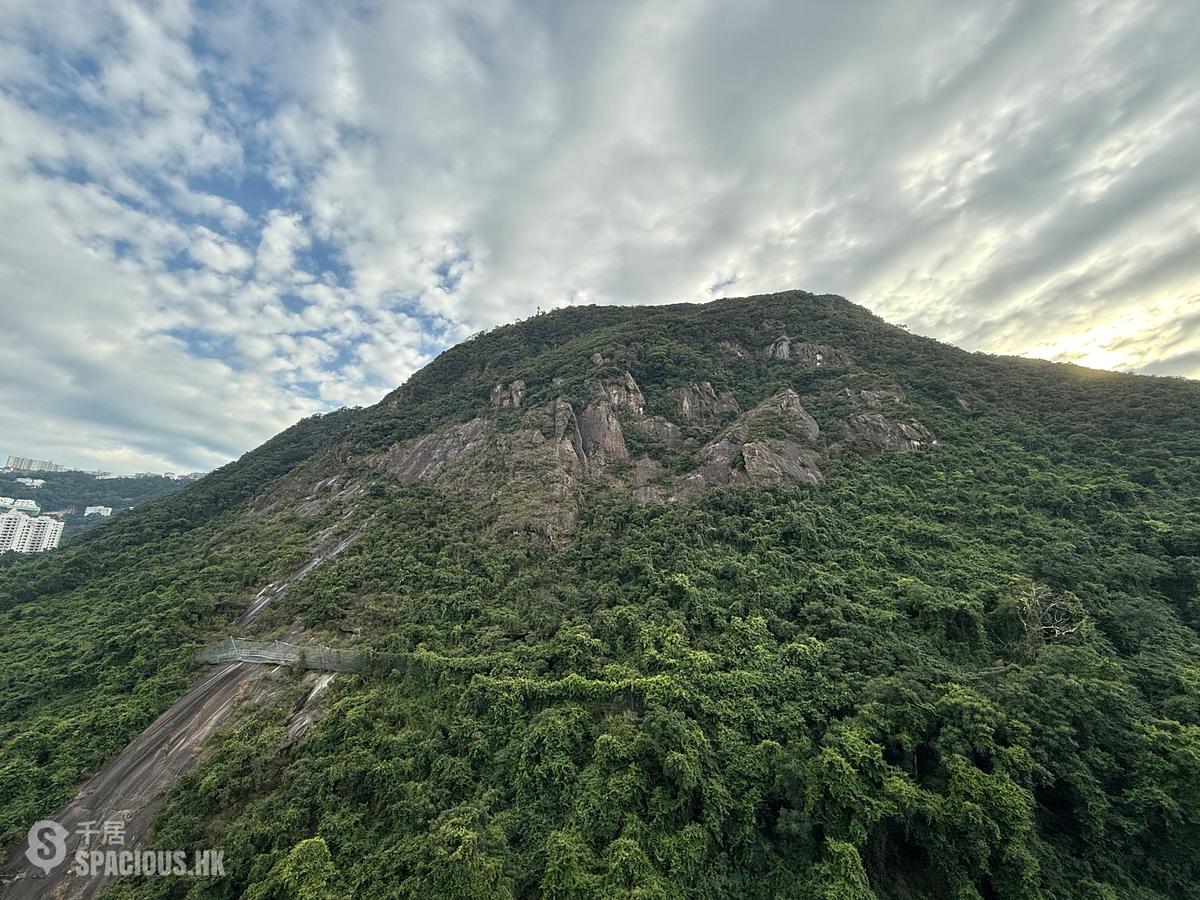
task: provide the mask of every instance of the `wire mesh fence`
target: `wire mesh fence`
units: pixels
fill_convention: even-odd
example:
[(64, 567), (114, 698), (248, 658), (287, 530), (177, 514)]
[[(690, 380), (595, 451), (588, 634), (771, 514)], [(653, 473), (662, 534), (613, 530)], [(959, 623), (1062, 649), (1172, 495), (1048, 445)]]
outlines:
[(230, 637), (220, 642), (206, 646), (196, 652), (197, 662), (213, 664), (234, 661), (262, 664), (297, 665), (303, 668), (342, 672), (358, 672), (370, 663), (370, 653), (310, 645), (298, 645), (280, 641), (267, 642), (246, 640)]

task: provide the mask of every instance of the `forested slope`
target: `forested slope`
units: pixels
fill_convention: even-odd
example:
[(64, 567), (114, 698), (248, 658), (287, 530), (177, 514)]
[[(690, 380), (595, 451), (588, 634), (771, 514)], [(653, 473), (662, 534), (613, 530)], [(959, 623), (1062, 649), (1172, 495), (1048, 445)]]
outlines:
[[(967, 353), (896, 329), (841, 298), (791, 293), (693, 306), (568, 309), (490, 332), (449, 350), (377, 406), (293, 435), (254, 464), (154, 503), (78, 543), (71, 558), (38, 560), (0, 572), (5, 657), (0, 692), (1, 820), (10, 839), (48, 809), (186, 683), (186, 661), (172, 650), (229, 631), (232, 620), (263, 583), (301, 560), (320, 531), (361, 532), (346, 554), (314, 571), (254, 623), (252, 637), (303, 628), (305, 641), (372, 647), (387, 663), (335, 681), (326, 716), (301, 742), (282, 750), (279, 710), (253, 710), (174, 791), (155, 836), (159, 847), (225, 847), (228, 878), (200, 883), (160, 878), (120, 882), (117, 897), (1080, 897), (1186, 898), (1200, 893), (1200, 385)], [(83, 644), (87, 667), (71, 667), (68, 647)]]

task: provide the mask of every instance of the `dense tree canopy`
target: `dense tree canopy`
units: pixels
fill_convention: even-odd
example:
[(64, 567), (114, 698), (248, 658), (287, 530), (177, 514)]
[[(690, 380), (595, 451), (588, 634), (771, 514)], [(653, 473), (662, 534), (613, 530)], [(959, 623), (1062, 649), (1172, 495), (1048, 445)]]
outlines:
[[(785, 384), (800, 392), (824, 428), (838, 418), (841, 388), (897, 383), (940, 444), (920, 453), (834, 456), (821, 486), (711, 491), (693, 502), (643, 507), (601, 485), (581, 488), (579, 525), (561, 548), (496, 528), (497, 502), (473, 502), (427, 486), (380, 483), (341, 502), (363, 533), (346, 554), (310, 573), (255, 625), (270, 636), (299, 620), (314, 643), (356, 642), (379, 651), (374, 668), (335, 680), (322, 721), (294, 746), (281, 740), (290, 699), (246, 710), (171, 794), (153, 838), (160, 847), (225, 847), (227, 878), (122, 880), (113, 897), (479, 897), (1164, 898), (1200, 896), (1200, 424), (1200, 385), (967, 354), (889, 327), (842, 300), (791, 294), (697, 307), (571, 309), (491, 332), (446, 353), (378, 407), (309, 422), (178, 495), (148, 505), (63, 553), (1, 570), (0, 826), (9, 840), (54, 806), (177, 695), (189, 678), (188, 648), (223, 634), (259, 586), (304, 561), (313, 536), (338, 516), (304, 517), (287, 501), (297, 472), (335, 467), (353, 475), (369, 451), (478, 413), (494, 383), (521, 376), (536, 401), (585, 389), (591, 353), (636, 374), (651, 408), (665, 409), (667, 388), (701, 377), (754, 403)], [(848, 350), (856, 365), (847, 371), (795, 372), (774, 361), (730, 359), (719, 340), (752, 347), (767, 327)]]

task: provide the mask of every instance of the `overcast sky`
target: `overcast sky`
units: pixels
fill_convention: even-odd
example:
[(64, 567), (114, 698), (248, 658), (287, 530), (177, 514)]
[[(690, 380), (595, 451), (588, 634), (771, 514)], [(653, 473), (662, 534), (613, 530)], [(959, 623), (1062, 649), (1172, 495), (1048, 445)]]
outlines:
[(564, 304), (698, 301), (794, 288), (841, 294), (912, 330), (967, 347), (1168, 375), (1200, 375), (1200, 3), (1180, 2), (658, 2), (251, 2), (223, 3), (2, 0), (0, 17), (0, 450), (114, 471), (211, 469), (313, 411), (374, 402), (445, 347), (482, 328)]

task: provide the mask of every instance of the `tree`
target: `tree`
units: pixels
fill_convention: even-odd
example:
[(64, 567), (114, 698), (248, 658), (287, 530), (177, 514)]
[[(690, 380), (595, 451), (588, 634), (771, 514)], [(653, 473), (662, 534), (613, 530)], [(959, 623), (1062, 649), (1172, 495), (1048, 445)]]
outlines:
[(1091, 627), (1091, 620), (1080, 601), (1072, 595), (1060, 595), (1044, 584), (1025, 579), (1019, 585), (1013, 600), (1014, 611), (1021, 624), (1023, 632), (1020, 643), (1021, 654), (1028, 660), (1034, 659), (1042, 647), (1048, 643), (1059, 642), (1076, 635), (1083, 635)]

